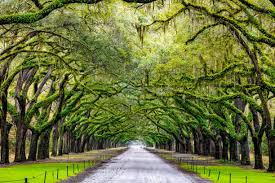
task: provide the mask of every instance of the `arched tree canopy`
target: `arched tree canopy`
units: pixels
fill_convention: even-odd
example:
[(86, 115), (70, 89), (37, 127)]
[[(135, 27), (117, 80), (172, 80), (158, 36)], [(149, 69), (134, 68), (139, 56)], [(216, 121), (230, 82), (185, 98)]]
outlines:
[[(151, 0), (126, 0), (122, 1), (112, 0), (104, 1), (98, 0), (29, 0), (19, 1), (1, 0), (0, 5), (0, 48), (1, 146), (1, 162), (8, 163), (11, 148), (15, 153), (15, 161), (43, 159), (49, 157), (50, 151), (53, 156), (71, 152), (80, 152), (97, 148), (111, 147), (134, 140), (139, 140), (158, 147), (164, 147), (171, 150), (174, 144), (176, 151), (216, 156), (217, 159), (228, 159), (228, 153), (232, 161), (239, 161), (238, 145), (241, 147), (241, 164), (250, 164), (249, 145), (252, 144), (255, 156), (255, 168), (260, 169), (264, 168), (262, 158), (263, 152), (269, 155), (269, 171), (275, 171), (275, 113), (274, 108), (275, 84), (274, 45), (275, 47), (274, 20), (275, 12), (273, 0), (180, 0), (155, 1)], [(29, 151), (27, 158), (25, 150), (27, 143)], [(10, 141), (15, 141), (14, 147), (10, 147)], [(8, 138), (13, 132), (15, 139)], [(30, 143), (25, 142), (30, 136)]]

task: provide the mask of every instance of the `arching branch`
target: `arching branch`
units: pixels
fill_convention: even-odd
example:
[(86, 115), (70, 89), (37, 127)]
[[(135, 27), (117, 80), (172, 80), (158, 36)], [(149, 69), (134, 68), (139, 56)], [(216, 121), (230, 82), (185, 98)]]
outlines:
[[(18, 24), (22, 23), (20, 24), (32, 23), (36, 22), (48, 16), (51, 12), (55, 10), (63, 7), (68, 4), (78, 3), (91, 4), (95, 4), (102, 1), (103, 0), (54, 0), (46, 6), (42, 8), (36, 12), (30, 13), (20, 13), (9, 15), (4, 15), (0, 16), (0, 25), (11, 24), (15, 23)], [(126, 2), (146, 3), (149, 3), (154, 1), (156, 0), (123, 0)], [(33, 0), (33, 2), (37, 2), (37, 0)]]
[(202, 33), (208, 29), (216, 26), (221, 25), (221, 24), (222, 23), (218, 22), (213, 24), (207, 25), (203, 27), (197, 32), (191, 37), (193, 38), (188, 39), (185, 43), (187, 44), (193, 41)]
[[(264, 13), (270, 16), (275, 17), (275, 12), (271, 10), (260, 7), (251, 3), (246, 0), (238, 0), (241, 2), (245, 5), (251, 9), (252, 9), (261, 13)], [(270, 0), (273, 5), (275, 5), (275, 1), (274, 0)]]

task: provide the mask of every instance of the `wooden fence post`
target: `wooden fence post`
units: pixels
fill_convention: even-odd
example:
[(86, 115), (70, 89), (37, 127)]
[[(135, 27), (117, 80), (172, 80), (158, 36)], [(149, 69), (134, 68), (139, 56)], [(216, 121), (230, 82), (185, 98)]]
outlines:
[(47, 171), (45, 171), (44, 178), (44, 183), (46, 183)]

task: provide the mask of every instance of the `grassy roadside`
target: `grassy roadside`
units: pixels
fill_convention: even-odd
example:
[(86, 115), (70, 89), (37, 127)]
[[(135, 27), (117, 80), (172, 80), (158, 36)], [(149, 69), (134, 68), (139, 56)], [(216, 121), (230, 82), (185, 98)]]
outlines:
[(269, 173), (265, 171), (250, 169), (251, 168), (248, 169), (236, 166), (228, 165), (206, 166), (201, 166), (184, 163), (180, 163), (180, 167), (186, 170), (197, 173), (200, 177), (211, 180), (211, 181), (219, 183), (231, 183), (229, 182), (236, 183), (274, 183), (275, 181), (275, 174)]
[(80, 173), (89, 168), (99, 164), (121, 153), (125, 149), (121, 148), (117, 148), (115, 149), (97, 150), (83, 153), (66, 155), (58, 157), (51, 158), (47, 160), (35, 162), (30, 162), (19, 164), (12, 164), (8, 166), (4, 166), (0, 168), (0, 182), (21, 182), (21, 183), (25, 182), (26, 177), (29, 183), (44, 183), (44, 179), (46, 183), (52, 183), (67, 179), (69, 177), (75, 176)]
[(200, 163), (196, 163), (196, 161), (179, 161), (176, 155), (170, 152), (159, 150), (151, 152), (158, 154), (161, 157), (178, 166), (179, 168), (189, 172), (195, 173), (202, 178), (207, 179), (215, 183), (275, 183), (275, 173), (268, 173), (264, 170), (255, 170), (248, 166), (247, 167), (237, 166), (232, 164), (220, 163), (217, 161), (214, 163), (208, 163), (201, 165)]

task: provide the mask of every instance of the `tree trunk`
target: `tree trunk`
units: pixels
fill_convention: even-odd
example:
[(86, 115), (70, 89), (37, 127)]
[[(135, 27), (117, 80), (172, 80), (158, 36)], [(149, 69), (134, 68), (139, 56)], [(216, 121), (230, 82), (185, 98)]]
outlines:
[(97, 150), (103, 149), (103, 142), (101, 138), (99, 141), (98, 139)]
[(252, 136), (253, 145), (254, 143), (254, 148), (255, 162), (254, 169), (264, 169), (262, 157), (262, 146), (261, 148), (262, 143), (261, 140), (257, 139), (259, 138), (253, 137)]
[(58, 151), (58, 156), (62, 156), (63, 154), (63, 147), (64, 143), (63, 145), (64, 140), (63, 137), (64, 139), (63, 135), (60, 135), (59, 138)]
[(208, 156), (210, 153), (210, 138), (206, 136), (204, 136), (203, 151), (203, 155)]
[(222, 159), (224, 160), (228, 160), (228, 141), (225, 134), (221, 134), (223, 146), (222, 151)]
[(83, 135), (81, 139), (80, 148), (79, 152), (84, 152), (85, 150), (85, 145), (87, 141), (87, 138)]
[(230, 138), (230, 161), (239, 161), (238, 144), (238, 143), (236, 139), (234, 139)]
[(58, 124), (55, 124), (53, 129), (52, 136), (52, 151), (51, 155), (54, 156), (58, 155), (57, 154), (58, 142), (59, 135), (58, 130)]
[(1, 163), (9, 163), (9, 133), (12, 126), (11, 124), (7, 123), (3, 124), (2, 122), (1, 127)]
[(194, 146), (194, 154), (199, 154), (199, 150), (200, 146), (198, 134), (197, 133), (195, 129), (193, 132)]
[(28, 160), (31, 161), (36, 161), (37, 159), (37, 147), (38, 141), (40, 134), (37, 132), (33, 131), (32, 134), (30, 147), (29, 152)]
[(243, 140), (242, 138), (241, 145), (241, 164), (244, 165), (249, 165), (251, 164), (250, 159), (250, 153), (248, 141), (247, 135)]
[(216, 154), (215, 149), (215, 143), (210, 137), (209, 141), (210, 145), (210, 152), (209, 152), (212, 157), (215, 157), (215, 152)]
[(222, 155), (222, 154), (221, 139), (219, 138), (217, 138), (215, 142), (215, 159), (221, 159)]
[(87, 151), (91, 151), (92, 149), (93, 142), (93, 138), (91, 135), (88, 140), (87, 149)]
[(180, 152), (180, 147), (179, 149), (180, 144), (179, 146), (180, 142), (179, 144), (178, 140), (175, 140), (175, 150), (176, 152)]
[(45, 159), (49, 158), (49, 146), (50, 134), (51, 130), (48, 130), (43, 133), (42, 134), (40, 137), (40, 139), (38, 147), (38, 159)]
[[(0, 101), (1, 101), (0, 108), (0, 118), (1, 138), (1, 163), (9, 163), (9, 133), (12, 126), (12, 125), (7, 122), (8, 102), (8, 91), (9, 85), (5, 87), (4, 87), (2, 91)], [(9, 62), (7, 62), (3, 65), (2, 66), (0, 72), (0, 86), (8, 76), (8, 69), (10, 65), (11, 61), (16, 57), (11, 57)]]
[(271, 134), (271, 138), (270, 136), (268, 140), (269, 150), (269, 164), (268, 171), (274, 172), (275, 170), (275, 134)]
[[(168, 144), (168, 151), (172, 151), (172, 141), (169, 141)], [(112, 146), (113, 148), (113, 145)]]
[(199, 144), (198, 155), (202, 155), (203, 153), (203, 147), (204, 141), (203, 140), (203, 136), (200, 130), (196, 131), (198, 132)]
[(26, 136), (27, 128), (23, 122), (19, 122), (17, 125), (16, 136), (15, 153), (15, 157), (14, 161), (17, 162), (27, 161), (26, 160), (25, 148)]
[(187, 153), (191, 154), (192, 152), (192, 146), (190, 138), (186, 138), (186, 153)]
[(67, 130), (64, 134), (63, 145), (63, 154), (68, 154), (69, 152), (69, 139), (68, 132)]
[(64, 139), (64, 130), (65, 130), (63, 125), (64, 121), (64, 118), (62, 118), (60, 119), (59, 128), (60, 126), (59, 131), (59, 136), (58, 151), (58, 156), (64, 155), (63, 154)]

